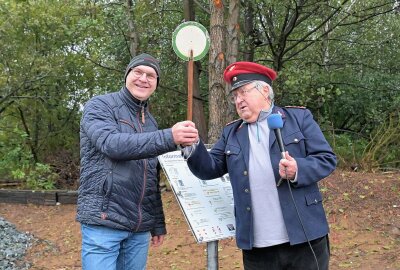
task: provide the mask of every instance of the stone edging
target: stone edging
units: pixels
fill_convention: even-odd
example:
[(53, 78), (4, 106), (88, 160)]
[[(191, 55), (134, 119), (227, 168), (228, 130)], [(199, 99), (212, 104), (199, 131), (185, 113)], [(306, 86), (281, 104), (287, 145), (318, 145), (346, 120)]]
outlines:
[(68, 204), (77, 204), (77, 191), (61, 190), (41, 191), (27, 190), (5, 189), (0, 189), (0, 203), (9, 203), (32, 204), (45, 205)]

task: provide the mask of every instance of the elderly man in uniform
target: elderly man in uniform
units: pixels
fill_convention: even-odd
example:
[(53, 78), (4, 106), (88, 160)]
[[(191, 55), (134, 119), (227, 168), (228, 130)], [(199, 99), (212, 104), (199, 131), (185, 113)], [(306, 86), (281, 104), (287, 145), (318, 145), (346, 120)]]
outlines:
[[(226, 125), (219, 139), (209, 152), (201, 141), (181, 149), (190, 169), (197, 177), (204, 180), (217, 178), (229, 172), (235, 202), (234, 211), (236, 222), (236, 240), (238, 247), (242, 249), (244, 269), (248, 270), (275, 269), (328, 269), (330, 256), (328, 236), (329, 229), (322, 203), (322, 197), (318, 187), (318, 182), (332, 173), (336, 166), (336, 157), (309, 110), (302, 108), (284, 108), (274, 105), (274, 95), (271, 82), (277, 77), (275, 70), (253, 62), (236, 62), (227, 67), (224, 73), (224, 80), (231, 85), (230, 98), (235, 105), (240, 119)], [(267, 117), (271, 114), (280, 114), (283, 120), (282, 137), (286, 151), (283, 159), (274, 133), (268, 128)], [(276, 185), (281, 178), (285, 179), (281, 185)]]

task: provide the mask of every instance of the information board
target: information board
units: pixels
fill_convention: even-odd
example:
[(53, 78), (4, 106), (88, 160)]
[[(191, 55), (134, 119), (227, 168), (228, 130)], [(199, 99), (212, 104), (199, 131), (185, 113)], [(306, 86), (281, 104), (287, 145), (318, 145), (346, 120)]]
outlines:
[(235, 236), (235, 226), (233, 200), (232, 190), (228, 173), (222, 177), (211, 180), (201, 180), (192, 174), (182, 156), (180, 151), (175, 151), (159, 156), (159, 160), (177, 200), (195, 238), (198, 243), (208, 242)]

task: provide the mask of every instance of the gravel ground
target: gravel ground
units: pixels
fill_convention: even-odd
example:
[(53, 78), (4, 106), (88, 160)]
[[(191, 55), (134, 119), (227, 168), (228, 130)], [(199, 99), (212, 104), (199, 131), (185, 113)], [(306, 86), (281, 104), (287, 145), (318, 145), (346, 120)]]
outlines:
[(34, 239), (33, 236), (27, 233), (22, 233), (16, 230), (16, 226), (1, 217), (0, 218), (0, 270), (22, 270), (29, 269), (30, 265), (27, 263), (21, 260), (25, 254), (26, 250), (30, 247)]

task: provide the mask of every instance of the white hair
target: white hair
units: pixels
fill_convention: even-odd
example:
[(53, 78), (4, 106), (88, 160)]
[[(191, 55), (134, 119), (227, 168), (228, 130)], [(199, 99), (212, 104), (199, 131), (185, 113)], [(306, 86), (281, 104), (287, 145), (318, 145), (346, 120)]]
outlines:
[(274, 94), (272, 86), (267, 83), (263, 81), (255, 81), (255, 86), (259, 92), (260, 91), (265, 87), (268, 87), (269, 91), (268, 92), (268, 97), (271, 101), (272, 103), (274, 99)]

